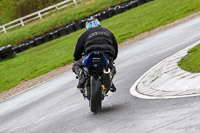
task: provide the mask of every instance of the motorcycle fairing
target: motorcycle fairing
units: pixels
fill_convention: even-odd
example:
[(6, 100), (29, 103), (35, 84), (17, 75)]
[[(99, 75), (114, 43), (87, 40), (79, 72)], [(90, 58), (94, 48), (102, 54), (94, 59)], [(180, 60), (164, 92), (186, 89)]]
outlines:
[(94, 51), (90, 53), (83, 61), (83, 65), (88, 68), (91, 69), (103, 69), (107, 67), (109, 63), (109, 61), (106, 56), (104, 56), (102, 52), (98, 51)]

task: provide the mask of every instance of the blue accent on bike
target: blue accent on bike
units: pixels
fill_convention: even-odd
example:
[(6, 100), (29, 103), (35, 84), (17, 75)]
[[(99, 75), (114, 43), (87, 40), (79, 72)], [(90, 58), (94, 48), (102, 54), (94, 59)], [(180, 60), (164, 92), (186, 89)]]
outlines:
[(94, 51), (92, 52), (83, 60), (83, 64), (84, 66), (89, 68), (90, 69), (103, 69), (107, 67), (109, 63), (109, 61), (106, 56), (104, 56), (102, 52), (98, 51)]

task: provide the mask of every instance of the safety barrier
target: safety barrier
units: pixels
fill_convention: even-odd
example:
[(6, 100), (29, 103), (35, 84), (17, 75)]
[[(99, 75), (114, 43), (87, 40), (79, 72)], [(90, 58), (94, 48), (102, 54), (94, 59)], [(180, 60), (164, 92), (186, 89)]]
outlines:
[(57, 10), (59, 10), (74, 4), (75, 5), (77, 5), (77, 1), (78, 2), (82, 0), (63, 0), (65, 1), (56, 4), (52, 6), (50, 6), (41, 10), (28, 15), (15, 20), (1, 26), (0, 27), (0, 33), (2, 32), (7, 33), (7, 30), (20, 26), (24, 26), (25, 24), (37, 19), (41, 19), (40, 20), (44, 17), (42, 16), (48, 15), (48, 14)]
[(94, 17), (100, 20), (104, 20), (111, 17), (115, 15), (136, 7), (152, 0), (130, 0), (128, 1), (127, 1), (118, 5), (116, 5), (94, 14), (88, 17), (69, 23), (64, 26), (56, 28), (54, 31), (43, 34), (45, 35), (40, 35), (28, 40), (24, 41), (23, 43), (16, 47), (12, 48), (12, 46), (11, 45), (5, 46), (2, 48), (0, 48), (0, 60), (10, 57), (14, 54), (17, 53), (22, 52), (32, 47), (34, 47), (62, 36), (65, 35), (69, 34), (85, 27), (85, 23), (90, 17)]

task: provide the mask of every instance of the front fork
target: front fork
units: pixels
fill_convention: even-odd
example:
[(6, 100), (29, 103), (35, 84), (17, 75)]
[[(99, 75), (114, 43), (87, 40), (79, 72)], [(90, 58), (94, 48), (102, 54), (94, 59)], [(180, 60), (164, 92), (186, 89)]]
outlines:
[(103, 91), (102, 92), (104, 96), (104, 98), (110, 89), (111, 85), (111, 72), (110, 68), (106, 68), (108, 69), (104, 69), (103, 74), (103, 82), (102, 89)]

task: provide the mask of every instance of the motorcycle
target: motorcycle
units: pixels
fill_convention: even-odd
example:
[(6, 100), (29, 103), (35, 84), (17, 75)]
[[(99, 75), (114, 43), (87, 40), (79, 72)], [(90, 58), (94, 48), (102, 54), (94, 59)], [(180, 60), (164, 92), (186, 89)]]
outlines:
[(86, 78), (85, 86), (83, 90), (81, 90), (82, 95), (83, 93), (84, 98), (89, 100), (89, 104), (91, 112), (96, 113), (101, 110), (102, 106), (102, 102), (107, 95), (107, 94), (109, 91), (112, 83), (111, 80), (110, 68), (108, 68), (109, 60), (104, 56), (102, 52), (98, 51), (92, 51), (87, 57), (83, 59), (83, 71)]

